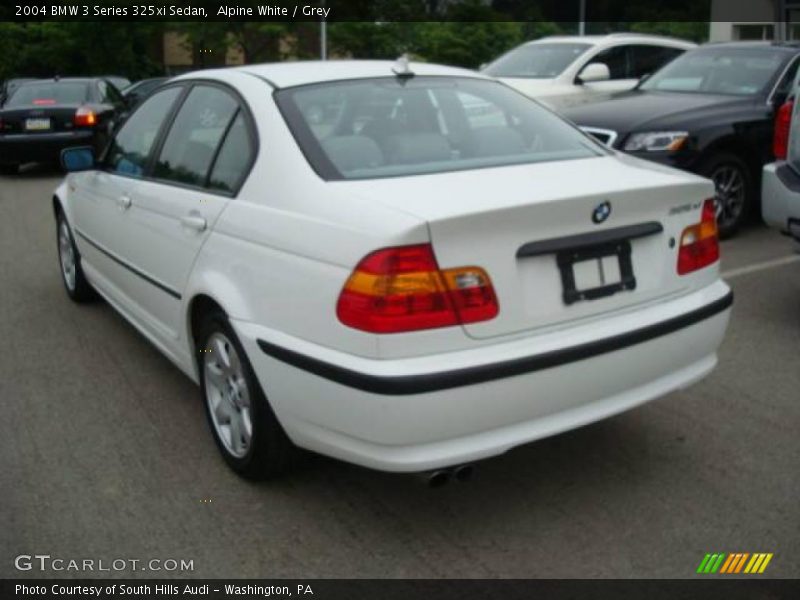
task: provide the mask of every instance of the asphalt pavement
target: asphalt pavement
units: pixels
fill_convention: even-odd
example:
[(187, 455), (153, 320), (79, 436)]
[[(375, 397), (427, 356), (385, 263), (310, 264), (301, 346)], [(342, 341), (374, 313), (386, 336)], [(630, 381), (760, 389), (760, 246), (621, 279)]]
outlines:
[(0, 182), (0, 577), (94, 576), (92, 572), (16, 570), (16, 556), (42, 554), (61, 559), (192, 561), (193, 571), (139, 572), (140, 567), (95, 576), (286, 577), (432, 577), (617, 577), (690, 578), (708, 552), (767, 552), (775, 554), (763, 577), (800, 577), (800, 259), (789, 240), (757, 225), (722, 245), (723, 267), (736, 294), (731, 324), (715, 372), (698, 385), (597, 424), (518, 448), (503, 456), (479, 463), (472, 482), (430, 490), (413, 477), (378, 473), (321, 457), (307, 456), (296, 473), (284, 480), (254, 484), (241, 480), (226, 467), (213, 444), (196, 387), (104, 302), (79, 307), (68, 300), (59, 277), (51, 194), (61, 175), (35, 167)]

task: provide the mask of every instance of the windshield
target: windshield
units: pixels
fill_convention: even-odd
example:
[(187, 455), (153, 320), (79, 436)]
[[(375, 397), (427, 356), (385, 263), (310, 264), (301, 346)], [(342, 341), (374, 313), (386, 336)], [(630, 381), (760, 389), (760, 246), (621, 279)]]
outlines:
[(740, 48), (720, 47), (718, 48), (706, 48), (688, 52), (663, 68), (642, 84), (640, 89), (678, 92), (701, 93), (748, 96), (757, 94), (763, 91), (784, 63), (783, 55), (768, 48)]
[(535, 43), (521, 46), (502, 56), (485, 68), (482, 72), (495, 77), (524, 78), (553, 78), (559, 75), (591, 46), (589, 44), (577, 43)]
[(88, 100), (89, 85), (84, 82), (38, 82), (25, 84), (16, 89), (7, 102), (6, 107), (33, 105), (43, 106), (61, 104), (80, 104)]
[(419, 174), (537, 162), (591, 157), (605, 154), (604, 150), (581, 132), (529, 99), (500, 83), (489, 80), (429, 77), (415, 77), (410, 80), (387, 78), (319, 84), (281, 90), (276, 95), (279, 106), (302, 150), (316, 171), (325, 179), (356, 179)]

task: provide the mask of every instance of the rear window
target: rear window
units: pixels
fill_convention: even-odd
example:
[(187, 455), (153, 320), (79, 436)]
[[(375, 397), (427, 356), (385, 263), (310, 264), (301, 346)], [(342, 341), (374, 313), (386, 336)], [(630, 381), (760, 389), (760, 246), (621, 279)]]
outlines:
[(37, 105), (80, 104), (89, 100), (89, 84), (74, 82), (38, 82), (25, 84), (16, 89), (7, 102), (6, 107)]
[(721, 46), (700, 49), (688, 52), (667, 65), (642, 84), (641, 89), (676, 92), (717, 94), (743, 96), (754, 95), (765, 91), (767, 86), (785, 64), (786, 54), (765, 48), (741, 48)]
[(498, 82), (466, 78), (418, 77), (403, 81), (394, 77), (310, 85), (282, 90), (276, 93), (277, 102), (298, 143), (314, 169), (325, 179), (361, 179), (421, 174), (598, 156), (607, 152), (581, 132), (538, 104)]

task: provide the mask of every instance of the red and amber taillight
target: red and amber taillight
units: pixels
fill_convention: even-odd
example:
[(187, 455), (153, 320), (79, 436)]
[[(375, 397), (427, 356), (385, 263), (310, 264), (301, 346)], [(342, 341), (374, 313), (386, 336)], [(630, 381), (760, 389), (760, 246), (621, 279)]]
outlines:
[(340, 295), (337, 305), (337, 316), (342, 323), (356, 329), (376, 333), (398, 333), (477, 322), (494, 318), (499, 310), (497, 299), (488, 275), (480, 267), (462, 267), (444, 270), (439, 270), (432, 247), (427, 244), (380, 249), (363, 258), (348, 279)]
[(96, 114), (90, 108), (81, 106), (77, 109), (73, 121), (75, 126), (80, 126), (89, 127), (94, 126), (97, 122)]
[(685, 275), (712, 264), (719, 260), (719, 248), (714, 199), (706, 199), (703, 205), (700, 223), (687, 227), (683, 232), (681, 236), (678, 258), (677, 271), (679, 275)]

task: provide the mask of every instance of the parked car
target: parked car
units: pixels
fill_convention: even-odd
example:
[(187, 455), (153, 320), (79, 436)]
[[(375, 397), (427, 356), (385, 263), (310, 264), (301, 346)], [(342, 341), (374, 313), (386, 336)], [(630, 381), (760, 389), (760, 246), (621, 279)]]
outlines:
[(798, 77), (796, 78), (792, 94), (780, 109), (776, 119), (773, 140), (773, 152), (777, 161), (764, 166), (762, 179), (762, 215), (765, 223), (800, 242), (800, 114), (797, 108)]
[(104, 147), (115, 124), (126, 110), (125, 101), (113, 85), (100, 78), (58, 78), (25, 83), (16, 88), (0, 111), (0, 170), (15, 173), (20, 164), (27, 162), (58, 162), (61, 150), (69, 146), (90, 145), (98, 152)]
[(0, 85), (0, 108), (4, 104), (7, 99), (19, 85), (36, 80), (33, 78), (14, 78), (3, 81)]
[[(711, 371), (728, 321), (732, 292), (720, 278), (711, 182), (694, 175), (617, 155), (549, 111), (498, 82), (467, 70), (425, 64), (397, 65), (382, 61), (336, 61), (247, 66), (178, 76), (146, 98), (119, 129), (101, 160), (85, 148), (64, 151), (63, 162), (72, 171), (53, 195), (62, 279), (69, 297), (81, 302), (99, 292), (199, 386), (215, 441), (231, 468), (248, 477), (272, 476), (286, 469), (296, 446), (376, 469), (411, 472), (444, 469), (506, 452), (512, 447), (605, 418), (693, 383)], [(491, 125), (464, 107), (492, 103), (505, 120)]]
[(679, 39), (642, 34), (619, 33), (600, 36), (568, 36), (546, 37), (517, 47), (483, 68), (484, 73), (497, 78), (516, 89), (557, 109), (606, 97), (613, 93), (633, 89), (642, 77), (652, 73), (696, 44)]
[(128, 86), (120, 91), (130, 107), (135, 106), (155, 89), (168, 80), (168, 77), (159, 77), (140, 80)]
[(715, 200), (719, 228), (722, 238), (733, 235), (757, 204), (760, 172), (764, 164), (772, 160), (772, 131), (777, 109), (784, 103), (798, 67), (800, 47), (793, 44), (736, 42), (707, 45), (688, 52), (663, 68), (632, 91), (606, 101), (565, 110), (564, 115), (611, 147), (643, 158), (697, 173), (712, 179), (716, 187)]

